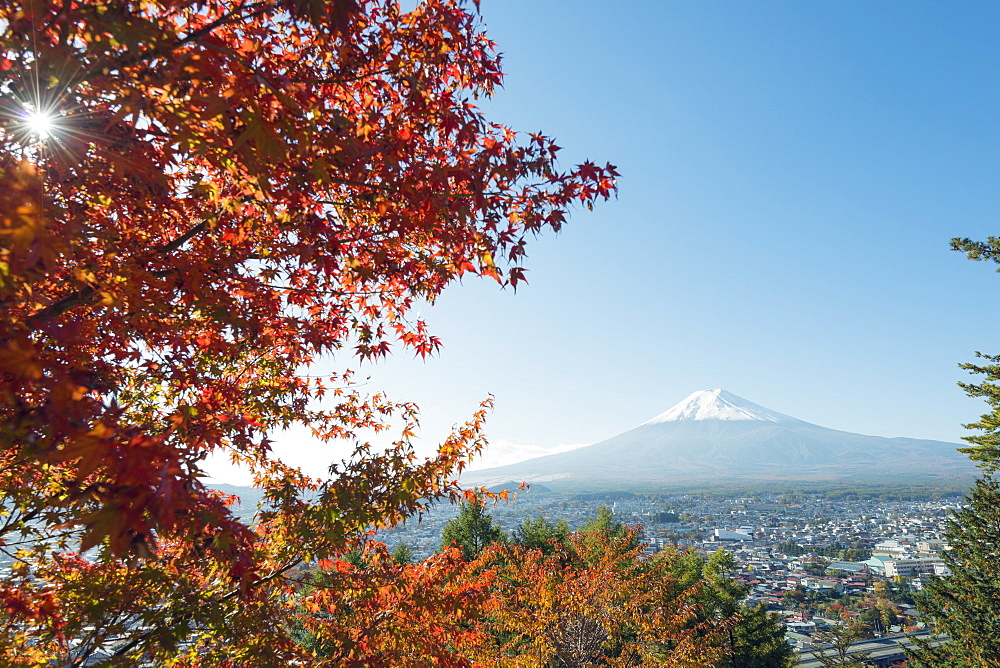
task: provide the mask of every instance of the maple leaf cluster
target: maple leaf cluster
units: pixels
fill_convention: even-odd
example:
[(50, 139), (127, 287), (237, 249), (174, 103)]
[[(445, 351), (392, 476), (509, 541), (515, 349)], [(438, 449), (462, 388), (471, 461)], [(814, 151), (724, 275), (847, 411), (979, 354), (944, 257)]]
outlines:
[[(498, 54), (471, 10), (458, 0), (428, 0), (405, 12), (392, 0), (0, 0), (0, 548), (18, 567), (0, 591), (0, 623), (11, 632), (0, 642), (0, 657), (81, 657), (84, 650), (118, 642), (114, 660), (187, 651), (237, 665), (231, 639), (276, 658), (289, 646), (281, 629), (266, 629), (273, 587), (302, 561), (336, 557), (368, 530), (401, 522), (433, 500), (461, 495), (453, 479), (482, 445), (483, 411), (455, 431), (432, 459), (416, 459), (409, 443), (417, 422), (414, 406), (361, 393), (348, 370), (317, 378), (306, 371), (321, 359), (380, 358), (395, 347), (428, 356), (441, 344), (411, 312), (467, 273), (515, 287), (524, 279), (525, 240), (545, 229), (559, 230), (573, 206), (590, 206), (615, 194), (616, 168), (588, 163), (562, 171), (551, 139), (519, 133), (485, 118), (474, 102), (493, 93), (502, 80)], [(329, 480), (312, 479), (273, 456), (267, 434), (297, 424), (309, 427), (320, 442), (355, 441), (355, 457), (332, 468)], [(234, 518), (228, 498), (204, 486), (201, 462), (216, 452), (251, 471), (266, 500), (253, 527)], [(393, 422), (405, 424), (393, 446), (375, 450), (360, 438), (366, 430), (385, 430)]]

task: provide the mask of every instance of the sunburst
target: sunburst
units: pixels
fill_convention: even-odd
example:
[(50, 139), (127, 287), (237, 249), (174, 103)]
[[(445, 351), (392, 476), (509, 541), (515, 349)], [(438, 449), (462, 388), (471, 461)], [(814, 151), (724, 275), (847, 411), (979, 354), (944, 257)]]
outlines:
[(64, 65), (43, 62), (33, 56), (29, 56), (20, 74), (0, 83), (0, 133), (4, 134), (3, 148), (21, 152), (21, 157), (42, 163), (62, 154), (85, 139), (86, 127), (84, 121), (88, 113), (74, 97), (75, 83), (80, 70), (80, 64)]
[(40, 141), (46, 140), (58, 130), (58, 117), (53, 113), (41, 110), (26, 110), (23, 119), (22, 123), (27, 136)]
[(30, 131), (35, 134), (41, 137), (46, 137), (53, 128), (53, 119), (49, 114), (33, 112), (27, 115), (26, 122)]

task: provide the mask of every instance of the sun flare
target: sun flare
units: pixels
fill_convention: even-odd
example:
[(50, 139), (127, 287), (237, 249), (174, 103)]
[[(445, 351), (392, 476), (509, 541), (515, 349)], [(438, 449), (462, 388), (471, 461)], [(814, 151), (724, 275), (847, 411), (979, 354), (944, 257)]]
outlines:
[(37, 111), (30, 111), (25, 118), (25, 123), (29, 132), (41, 139), (47, 138), (53, 132), (55, 125), (55, 121), (53, 115), (45, 112)]

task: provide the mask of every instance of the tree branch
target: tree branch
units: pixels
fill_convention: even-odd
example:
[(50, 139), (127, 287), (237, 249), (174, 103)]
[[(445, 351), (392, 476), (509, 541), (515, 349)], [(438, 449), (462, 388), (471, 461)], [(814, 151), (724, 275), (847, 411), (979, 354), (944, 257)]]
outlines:
[[(36, 327), (43, 322), (56, 318), (74, 308), (91, 303), (99, 291), (96, 287), (88, 285), (67, 295), (58, 301), (31, 315), (27, 320)], [(208, 229), (207, 222), (203, 221), (175, 239), (158, 247), (154, 255), (161, 255), (176, 250), (196, 235)], [(165, 270), (153, 273), (160, 278), (173, 272), (174, 270)]]
[[(123, 657), (138, 645), (151, 637), (160, 629), (171, 624), (189, 621), (194, 616), (193, 611), (188, 613), (172, 618), (168, 624), (162, 624), (148, 629), (123, 646), (119, 648), (111, 655), (112, 659)], [(250, 587), (258, 587), (280, 577), (289, 570), (302, 563), (302, 558), (296, 558), (268, 575), (252, 583)], [(208, 604), (221, 602), (235, 598), (241, 594), (241, 589), (237, 588), (222, 596), (208, 601)]]

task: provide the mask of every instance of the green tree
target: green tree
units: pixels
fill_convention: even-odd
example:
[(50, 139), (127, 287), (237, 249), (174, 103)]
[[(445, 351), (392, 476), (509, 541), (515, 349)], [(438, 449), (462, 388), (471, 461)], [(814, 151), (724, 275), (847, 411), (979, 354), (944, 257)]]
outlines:
[(694, 599), (699, 607), (697, 621), (737, 619), (736, 623), (730, 626), (723, 637), (723, 656), (716, 664), (716, 668), (783, 668), (794, 665), (794, 652), (785, 641), (785, 628), (781, 618), (766, 611), (765, 605), (749, 606), (741, 603), (747, 592), (747, 587), (730, 577), (736, 566), (733, 554), (720, 549), (706, 559), (693, 551), (667, 557), (675, 560), (673, 570), (679, 586), (686, 587), (698, 584), (700, 589)]
[(841, 553), (840, 558), (846, 561), (863, 561), (871, 557), (871, 550), (860, 548), (852, 548), (845, 548)]
[(595, 516), (591, 518), (580, 527), (578, 532), (592, 549), (587, 552), (589, 559), (600, 552), (599, 546), (608, 542), (628, 541), (626, 546), (630, 549), (638, 546), (639, 540), (638, 531), (634, 531), (627, 526), (615, 519), (613, 512), (607, 505), (602, 505)]
[(787, 604), (800, 603), (806, 600), (806, 589), (799, 584), (795, 589), (786, 591), (782, 595), (783, 601)]
[(599, 534), (606, 537), (620, 538), (625, 536), (628, 532), (628, 528), (623, 524), (615, 519), (612, 510), (606, 505), (602, 505), (598, 510), (597, 515), (586, 522), (580, 529), (580, 533), (585, 534)]
[(888, 633), (889, 627), (899, 623), (899, 618), (895, 611), (886, 601), (882, 601), (863, 611), (858, 618), (858, 621), (871, 627), (877, 635), (884, 635)]
[(785, 542), (779, 543), (774, 547), (777, 551), (790, 556), (795, 556), (803, 554), (808, 551), (802, 546), (792, 541)]
[(819, 576), (823, 576), (826, 572), (826, 567), (823, 563), (812, 561), (814, 562), (809, 562), (803, 563), (802, 567), (804, 571), (812, 575)]
[(411, 565), (415, 560), (414, 554), (410, 545), (404, 542), (399, 544), (392, 552), (392, 557), (395, 562), (401, 565)]
[(367, 564), (363, 548), (358, 547), (348, 551), (342, 556), (341, 560), (360, 570), (364, 570), (366, 568)]
[[(944, 554), (945, 562), (953, 573), (949, 578), (935, 578), (918, 599), (918, 604), (935, 622), (936, 628), (949, 639), (936, 649), (925, 643), (911, 659), (912, 665), (925, 668), (948, 666), (961, 667), (1000, 666), (1000, 627), (996, 624), (1000, 616), (1000, 488), (993, 476), (1000, 466), (1000, 356), (977, 352), (976, 356), (983, 362), (961, 364), (961, 368), (984, 378), (977, 383), (958, 383), (968, 395), (983, 398), (991, 409), (978, 421), (964, 426), (980, 432), (963, 438), (972, 445), (959, 449), (986, 471), (972, 489), (967, 506), (953, 514), (945, 535), (952, 549)], [(952, 240), (952, 248), (966, 253), (970, 260), (1000, 263), (1000, 237), (989, 237), (983, 242), (957, 238)]]
[(539, 515), (535, 520), (525, 519), (514, 531), (512, 537), (512, 543), (530, 549), (539, 549), (546, 555), (554, 554), (558, 544), (564, 544), (569, 534), (569, 529), (565, 520), (561, 519), (554, 524)]
[(472, 560), (482, 552), (485, 548), (494, 543), (507, 543), (506, 536), (501, 528), (493, 523), (492, 518), (485, 510), (484, 503), (476, 501), (468, 501), (461, 504), (459, 513), (457, 517), (448, 521), (443, 530), (441, 546), (443, 550), (453, 546), (459, 547), (466, 560)]
[(950, 639), (934, 650), (926, 645), (911, 658), (911, 664), (919, 668), (1000, 666), (1000, 627), (996, 624), (1000, 616), (1000, 559), (997, 554), (1000, 543), (1000, 486), (992, 476), (987, 475), (976, 482), (966, 507), (956, 512), (948, 525), (946, 536), (952, 549), (944, 553), (943, 558), (953, 574), (946, 578), (935, 577), (917, 598), (918, 605), (933, 618), (937, 631)]
[[(960, 449), (989, 473), (995, 472), (1000, 465), (1000, 383), (1000, 355), (987, 355), (976, 351), (976, 357), (985, 360), (985, 364), (967, 363), (959, 366), (975, 375), (985, 376), (985, 380), (979, 383), (958, 383), (969, 396), (984, 398), (991, 408), (990, 412), (982, 415), (979, 422), (965, 425), (968, 429), (977, 430), (982, 433), (963, 437), (972, 446)], [(990, 237), (984, 242), (975, 241), (965, 238), (955, 238), (951, 240), (952, 249), (965, 252), (969, 259), (977, 261), (991, 261), (1000, 265), (1000, 237)]]
[(716, 668), (789, 668), (795, 664), (794, 652), (785, 639), (785, 626), (776, 615), (767, 611), (766, 604), (761, 603), (755, 606), (741, 605), (736, 608), (741, 620), (730, 628), (725, 646), (726, 653), (722, 661), (716, 664)]
[(885, 594), (886, 598), (894, 603), (909, 605), (914, 605), (913, 591), (907, 581), (900, 582), (888, 581), (886, 583)]
[(987, 355), (977, 351), (976, 356), (987, 361), (987, 364), (966, 363), (959, 366), (971, 373), (986, 376), (985, 381), (978, 383), (959, 383), (969, 396), (976, 397), (983, 397), (992, 408), (991, 412), (981, 415), (979, 422), (964, 425), (969, 429), (983, 432), (962, 438), (973, 445), (958, 449), (967, 455), (989, 474), (1000, 468), (1000, 383), (1000, 355)]

